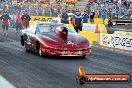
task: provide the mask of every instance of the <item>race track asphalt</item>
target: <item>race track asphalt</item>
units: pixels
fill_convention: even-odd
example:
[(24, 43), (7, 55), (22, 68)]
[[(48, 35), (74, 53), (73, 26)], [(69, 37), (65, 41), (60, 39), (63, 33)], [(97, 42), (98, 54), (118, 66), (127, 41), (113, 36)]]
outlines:
[(0, 74), (13, 84), (16, 88), (132, 88), (132, 83), (126, 84), (89, 84), (81, 85), (77, 84), (75, 77), (75, 74), (77, 69), (80, 65), (84, 67), (88, 73), (89, 74), (128, 74), (132, 75), (132, 53), (125, 53), (125, 51), (112, 50), (106, 49), (103, 47), (99, 46), (97, 47), (96, 45), (92, 46), (92, 53), (91, 55), (86, 57), (87, 58), (69, 57), (49, 57), (47, 56), (41, 57), (34, 53), (30, 52), (25, 52), (23, 47), (20, 44), (20, 34), (15, 34), (15, 32), (11, 30), (9, 32), (8, 38), (3, 37), (0, 31)]

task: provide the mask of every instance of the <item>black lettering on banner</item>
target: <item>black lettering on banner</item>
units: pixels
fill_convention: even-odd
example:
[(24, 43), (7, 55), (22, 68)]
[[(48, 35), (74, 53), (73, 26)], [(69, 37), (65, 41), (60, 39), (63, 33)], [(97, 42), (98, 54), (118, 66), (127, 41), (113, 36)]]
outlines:
[(42, 21), (46, 22), (50, 20), (52, 20), (52, 18), (49, 18), (45, 17), (43, 18), (34, 18), (34, 21)]
[(130, 39), (130, 45), (132, 48), (132, 39)]
[(103, 36), (102, 41), (104, 45), (108, 45), (109, 43), (109, 41), (108, 36), (104, 35), (103, 34), (102, 38)]
[(47, 21), (52, 20), (52, 18), (47, 18)]
[(40, 18), (34, 18), (34, 21), (40, 21)]
[(41, 21), (46, 21), (46, 18), (42, 18)]
[(111, 36), (111, 43), (113, 46), (114, 47), (118, 46), (127, 47), (132, 47), (132, 39), (126, 38), (115, 37)]
[(131, 47), (132, 41), (132, 39), (130, 39), (126, 38), (126, 47)]
[(114, 48), (116, 45), (119, 45), (119, 41), (120, 41), (119, 37), (112, 37), (111, 35), (111, 41)]
[(111, 44), (114, 45), (114, 37), (111, 36)]
[(121, 46), (125, 46), (126, 44), (126, 38), (122, 38), (124, 39), (121, 39), (120, 44)]

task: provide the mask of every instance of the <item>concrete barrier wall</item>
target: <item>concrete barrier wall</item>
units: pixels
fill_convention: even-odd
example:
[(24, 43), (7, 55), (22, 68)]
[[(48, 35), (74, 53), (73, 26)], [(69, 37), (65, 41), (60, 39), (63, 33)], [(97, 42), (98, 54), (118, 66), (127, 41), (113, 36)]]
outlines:
[(80, 33), (79, 34), (83, 36), (89, 40), (90, 44), (99, 43), (98, 40), (99, 36), (98, 38), (99, 33), (90, 32), (84, 31), (80, 31)]
[[(103, 24), (103, 19), (101, 18), (94, 18), (94, 24)], [(107, 25), (108, 23), (108, 19), (105, 19), (104, 24)], [(88, 19), (88, 23), (91, 24), (90, 19)]]
[[(97, 24), (93, 24), (83, 23), (82, 31), (83, 30), (84, 31), (91, 32), (95, 32)], [(107, 30), (104, 24), (98, 24), (98, 31), (101, 33), (107, 33)]]

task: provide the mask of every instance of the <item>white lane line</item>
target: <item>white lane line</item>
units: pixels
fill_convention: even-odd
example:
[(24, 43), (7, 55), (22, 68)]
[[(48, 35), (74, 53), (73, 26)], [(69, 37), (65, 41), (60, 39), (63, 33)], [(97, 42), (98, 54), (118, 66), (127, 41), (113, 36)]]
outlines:
[(17, 88), (15, 87), (3, 77), (0, 75), (0, 88)]

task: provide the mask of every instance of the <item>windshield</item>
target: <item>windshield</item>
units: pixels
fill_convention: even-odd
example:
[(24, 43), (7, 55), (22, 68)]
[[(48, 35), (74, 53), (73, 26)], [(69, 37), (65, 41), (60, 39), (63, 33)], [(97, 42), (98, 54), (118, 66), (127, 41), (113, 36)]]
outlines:
[(38, 27), (37, 33), (46, 33), (55, 32), (57, 27), (60, 26), (66, 27), (68, 31), (68, 33), (76, 33), (74, 30), (63, 24), (39, 24)]
[(56, 27), (52, 25), (48, 25), (42, 24), (44, 25), (38, 25), (38, 29), (39, 33), (52, 32), (54, 32), (55, 28)]
[(77, 34), (77, 32), (76, 32), (72, 29), (69, 27), (65, 25), (61, 25), (67, 28), (68, 32), (68, 33), (72, 33)]

